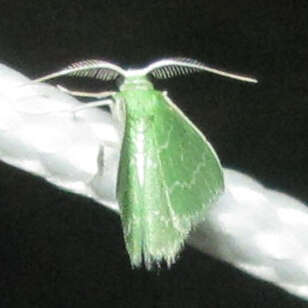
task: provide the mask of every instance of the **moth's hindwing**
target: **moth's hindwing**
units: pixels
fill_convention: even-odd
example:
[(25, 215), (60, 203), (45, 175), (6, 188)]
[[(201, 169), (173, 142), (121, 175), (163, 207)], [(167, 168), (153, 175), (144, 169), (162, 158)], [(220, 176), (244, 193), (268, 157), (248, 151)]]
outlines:
[[(128, 252), (133, 266), (139, 266), (143, 260), (147, 268), (151, 268), (153, 263), (159, 264), (164, 260), (169, 265), (173, 263), (192, 227), (205, 218), (206, 212), (210, 205), (216, 201), (224, 187), (222, 167), (214, 151), (203, 135), (167, 97), (158, 91), (148, 91), (149, 93), (138, 94), (134, 98), (130, 95), (126, 95), (127, 114), (125, 135), (123, 140), (117, 189), (118, 200), (120, 205), (124, 236)], [(138, 105), (142, 107), (140, 112)]]

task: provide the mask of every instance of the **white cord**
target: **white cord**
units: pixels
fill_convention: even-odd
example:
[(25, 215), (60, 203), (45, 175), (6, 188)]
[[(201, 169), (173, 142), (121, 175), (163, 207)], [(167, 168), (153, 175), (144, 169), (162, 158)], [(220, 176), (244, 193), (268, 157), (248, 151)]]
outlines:
[[(118, 207), (115, 198), (115, 188), (119, 151), (120, 137), (109, 113), (96, 108), (84, 110), (76, 116), (67, 112), (52, 112), (81, 106), (80, 102), (55, 88), (44, 84), (31, 84), (21, 87), (30, 80), (4, 65), (0, 65), (0, 160), (42, 177), (61, 188), (90, 197), (100, 203), (117, 211)], [(244, 174), (225, 168), (226, 191), (216, 206), (211, 209), (206, 220), (191, 236), (189, 240), (190, 244), (202, 251), (232, 264), (241, 269), (259, 278), (269, 281), (302, 298), (308, 299), (308, 211), (303, 203), (287, 195), (264, 188), (261, 184)], [(97, 165), (102, 149), (104, 154), (104, 173), (100, 174)]]

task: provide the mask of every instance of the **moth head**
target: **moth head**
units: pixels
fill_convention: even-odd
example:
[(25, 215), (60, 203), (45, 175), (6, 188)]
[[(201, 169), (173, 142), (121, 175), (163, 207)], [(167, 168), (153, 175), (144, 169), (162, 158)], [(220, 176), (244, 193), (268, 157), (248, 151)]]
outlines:
[(153, 85), (148, 76), (139, 71), (142, 71), (140, 70), (127, 70), (125, 76), (120, 76), (117, 81), (117, 84), (118, 88), (122, 91), (129, 90), (150, 90), (154, 88)]
[(65, 75), (93, 78), (103, 80), (105, 81), (116, 80), (120, 90), (127, 89), (152, 89), (153, 87), (149, 79), (151, 77), (158, 79), (167, 79), (182, 75), (205, 71), (231, 78), (249, 82), (257, 82), (256, 79), (236, 74), (230, 73), (210, 67), (198, 61), (187, 58), (167, 58), (152, 63), (145, 68), (137, 69), (131, 69), (125, 70), (119, 66), (102, 60), (88, 60), (74, 63), (60, 71), (35, 80), (38, 81), (43, 81)]

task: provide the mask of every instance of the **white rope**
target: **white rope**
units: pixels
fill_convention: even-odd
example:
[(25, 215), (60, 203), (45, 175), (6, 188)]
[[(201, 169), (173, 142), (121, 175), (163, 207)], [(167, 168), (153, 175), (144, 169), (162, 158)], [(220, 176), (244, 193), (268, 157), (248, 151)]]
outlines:
[[(118, 207), (115, 198), (115, 189), (120, 137), (109, 113), (96, 108), (83, 110), (76, 116), (68, 113), (50, 112), (82, 106), (80, 102), (53, 87), (42, 84), (34, 84), (27, 86), (20, 86), (30, 80), (4, 65), (0, 65), (0, 160), (43, 177), (48, 181), (60, 187), (89, 197), (117, 211)], [(303, 203), (287, 195), (264, 188), (260, 183), (241, 173), (225, 168), (226, 191), (216, 206), (212, 208), (206, 220), (191, 236), (189, 240), (190, 244), (202, 251), (232, 264), (241, 269), (259, 278), (267, 280), (304, 299), (308, 299), (308, 211)], [(104, 163), (105, 167), (103, 175), (98, 172), (97, 164), (102, 148), (104, 149)]]

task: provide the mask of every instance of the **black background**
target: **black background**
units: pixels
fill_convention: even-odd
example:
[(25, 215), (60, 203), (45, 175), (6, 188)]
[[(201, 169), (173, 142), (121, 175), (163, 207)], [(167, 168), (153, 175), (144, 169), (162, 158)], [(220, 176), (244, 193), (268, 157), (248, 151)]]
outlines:
[[(199, 74), (157, 83), (158, 88), (167, 89), (171, 97), (204, 132), (216, 149), (224, 165), (248, 173), (272, 188), (284, 191), (304, 201), (308, 200), (308, 170), (307, 165), (308, 143), (307, 133), (308, 99), (307, 63), (308, 5), (307, 1), (123, 1), (84, 0), (68, 1), (6, 1), (0, 0), (0, 61), (31, 77), (35, 77), (52, 72), (73, 61), (90, 58), (104, 58), (125, 66), (146, 64), (153, 60), (168, 56), (183, 56), (195, 58), (213, 66), (235, 72), (252, 75), (259, 79), (259, 84), (253, 85), (208, 74)], [(143, 270), (131, 270), (123, 243), (119, 218), (93, 201), (61, 191), (40, 179), (1, 163), (0, 168), (0, 307), (257, 307), (307, 307), (308, 303), (269, 284), (255, 279), (228, 265), (202, 254), (191, 248), (186, 248), (177, 263), (169, 270), (163, 269), (158, 273), (150, 273)]]

